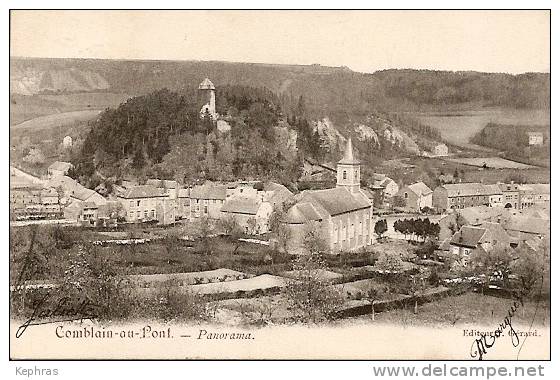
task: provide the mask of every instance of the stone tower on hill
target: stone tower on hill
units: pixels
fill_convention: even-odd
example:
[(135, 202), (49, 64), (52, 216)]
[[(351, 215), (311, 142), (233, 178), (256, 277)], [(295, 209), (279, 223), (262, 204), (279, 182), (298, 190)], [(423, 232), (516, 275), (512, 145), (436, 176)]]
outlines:
[(203, 101), (203, 105), (200, 111), (201, 117), (208, 113), (214, 120), (217, 118), (215, 99), (215, 87), (213, 83), (208, 79), (210, 78), (205, 78), (200, 84), (198, 88), (201, 97)]

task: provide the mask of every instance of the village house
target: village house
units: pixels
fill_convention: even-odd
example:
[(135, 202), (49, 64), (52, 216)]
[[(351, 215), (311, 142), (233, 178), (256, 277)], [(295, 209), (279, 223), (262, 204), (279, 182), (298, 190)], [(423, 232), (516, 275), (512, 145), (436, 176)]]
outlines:
[(426, 185), (422, 182), (418, 182), (413, 184), (404, 186), (398, 191), (397, 195), (403, 197), (406, 202), (406, 208), (417, 212), (425, 207), (432, 208), (432, 195), (433, 191)]
[(502, 183), (498, 183), (498, 187), (499, 187), (503, 194), (503, 203), (505, 208), (509, 208), (518, 209), (519, 207), (519, 185), (512, 182), (507, 184)]
[(354, 157), (351, 139), (348, 139), (344, 157), (337, 164), (337, 183), (336, 188), (321, 190), (306, 190), (296, 196), (296, 202), (288, 211), (282, 223), (288, 228), (290, 238), (288, 244), (290, 252), (300, 253), (305, 251), (303, 245), (304, 237), (310, 227), (315, 229), (325, 241), (330, 252), (354, 251), (373, 243), (373, 232), (372, 207), (369, 199), (360, 188), (360, 162)]
[(294, 194), (287, 188), (283, 185), (272, 182), (263, 182), (258, 192), (258, 196), (260, 197), (263, 202), (267, 202), (271, 204), (273, 208), (280, 206), (293, 199)]
[(389, 199), (396, 195), (399, 191), (399, 187), (395, 181), (383, 174), (374, 173), (373, 177), (373, 181), (372, 185), (376, 187), (382, 187), (384, 190), (384, 198)]
[(439, 211), (448, 211), (454, 209), (460, 209), (468, 207), (481, 206), (491, 206), (495, 207), (503, 205), (503, 194), (498, 186), (494, 185), (487, 185), (479, 183), (457, 183), (455, 184), (445, 184), (436, 188), (433, 193), (433, 207)]
[(47, 169), (47, 174), (49, 179), (54, 177), (63, 176), (67, 174), (68, 172), (73, 166), (71, 163), (59, 161), (56, 161), (50, 165)]
[(542, 146), (544, 143), (544, 137), (542, 132), (528, 132), (528, 145), (531, 146)]
[(122, 206), (124, 211), (125, 219), (128, 222), (138, 222), (156, 220), (161, 216), (157, 213), (159, 207), (167, 197), (167, 196), (162, 190), (150, 185), (139, 185), (130, 188), (122, 194), (118, 195), (118, 199)]
[(177, 201), (176, 199), (177, 207), (177, 215), (179, 219), (190, 219), (191, 215), (190, 210), (191, 212), (190, 201), (190, 188), (182, 188), (177, 190)]
[(544, 205), (550, 202), (550, 184), (528, 184), (524, 185), (519, 185), (519, 209), (523, 210), (524, 209), (531, 207), (535, 205)]
[(59, 201), (59, 196), (56, 190), (52, 188), (42, 186), (42, 185), (25, 181), (11, 181), (10, 186), (10, 203), (9, 208), (11, 217), (14, 218), (38, 217), (47, 219), (58, 218), (62, 216), (62, 207)]
[(225, 204), (221, 207), (222, 218), (233, 217), (246, 233), (253, 234), (261, 234), (269, 231), (269, 221), (273, 210), (293, 198), (293, 194), (284, 186), (273, 182), (251, 182), (243, 181), (228, 186), (226, 200)]
[(206, 218), (218, 220), (221, 216), (221, 208), (225, 203), (227, 196), (227, 186), (225, 185), (208, 182), (206, 184), (193, 186), (190, 192), (190, 214), (191, 218), (208, 217)]
[(235, 196), (228, 199), (221, 210), (223, 219), (232, 217), (243, 230), (246, 234), (261, 234), (269, 232), (269, 223), (270, 217), (273, 211), (273, 206), (268, 202), (263, 202), (257, 197), (247, 197)]
[(95, 203), (91, 202), (83, 202), (81, 213), (79, 219), (82, 225), (94, 226), (98, 218), (98, 211), (99, 207)]
[(173, 180), (147, 179), (146, 184), (162, 190), (166, 196), (170, 199), (177, 199), (178, 191), (180, 187), (177, 181)]
[(453, 235), (449, 242), (449, 252), (462, 258), (466, 258), (476, 250), (481, 250), (488, 253), (491, 249), (499, 244), (510, 245), (512, 239), (498, 223), (483, 222), (480, 226), (464, 226), (457, 232)]

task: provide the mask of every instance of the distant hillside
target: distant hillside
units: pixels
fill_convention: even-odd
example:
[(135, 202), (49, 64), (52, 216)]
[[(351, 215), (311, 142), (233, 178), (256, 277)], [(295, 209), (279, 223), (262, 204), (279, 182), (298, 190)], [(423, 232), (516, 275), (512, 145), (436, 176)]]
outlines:
[(353, 121), (368, 114), (374, 109), (386, 111), (429, 109), (445, 110), (460, 106), (471, 107), (492, 106), (541, 109), (549, 107), (550, 74), (534, 73), (515, 75), (492, 73), (432, 71), (426, 70), (387, 70), (368, 74), (354, 72), (345, 67), (329, 67), (318, 65), (285, 65), (190, 61), (130, 61), (116, 60), (11, 58), (10, 85), (11, 93), (21, 95), (104, 91), (134, 95), (142, 95), (164, 88), (176, 91), (196, 87), (202, 78), (209, 76), (217, 86), (232, 85), (250, 86), (256, 88), (265, 87), (278, 95), (283, 106), (295, 107), (300, 96), (305, 98), (308, 112), (315, 118), (328, 116), (336, 123)]

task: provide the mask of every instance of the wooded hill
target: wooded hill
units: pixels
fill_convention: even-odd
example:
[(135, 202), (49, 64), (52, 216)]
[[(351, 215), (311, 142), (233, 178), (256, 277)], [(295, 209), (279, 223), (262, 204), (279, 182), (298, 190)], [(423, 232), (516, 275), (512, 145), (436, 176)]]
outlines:
[(386, 111), (421, 110), (444, 110), (460, 107), (464, 108), (490, 106), (542, 109), (549, 107), (550, 75), (546, 73), (531, 73), (516, 75), (497, 73), (459, 72), (420, 70), (385, 70), (369, 74), (354, 72), (345, 67), (327, 67), (319, 65), (279, 65), (219, 62), (185, 61), (131, 61), (115, 60), (11, 58), (10, 81), (12, 94), (62, 93), (91, 91), (96, 92), (102, 91), (141, 95), (165, 88), (176, 91), (195, 89), (204, 77), (210, 77), (218, 88), (227, 85), (237, 85), (268, 89), (278, 96), (282, 109), (295, 108), (300, 95), (307, 99), (307, 110), (310, 116), (315, 118), (328, 116), (337, 123), (352, 121), (369, 113), (374, 109)]

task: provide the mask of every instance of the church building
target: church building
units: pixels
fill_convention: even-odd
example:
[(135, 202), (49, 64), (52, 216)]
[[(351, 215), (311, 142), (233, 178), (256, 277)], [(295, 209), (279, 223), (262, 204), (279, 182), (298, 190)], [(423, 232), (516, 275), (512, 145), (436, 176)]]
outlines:
[(351, 138), (349, 138), (343, 158), (337, 163), (337, 184), (335, 188), (320, 190), (306, 190), (296, 196), (297, 201), (288, 211), (283, 221), (290, 232), (287, 248), (290, 253), (303, 253), (305, 250), (303, 246), (303, 239), (309, 228), (317, 228), (325, 240), (331, 253), (337, 253), (343, 251), (355, 251), (373, 243), (374, 235), (373, 208), (366, 193), (360, 187), (360, 161), (354, 157)]

